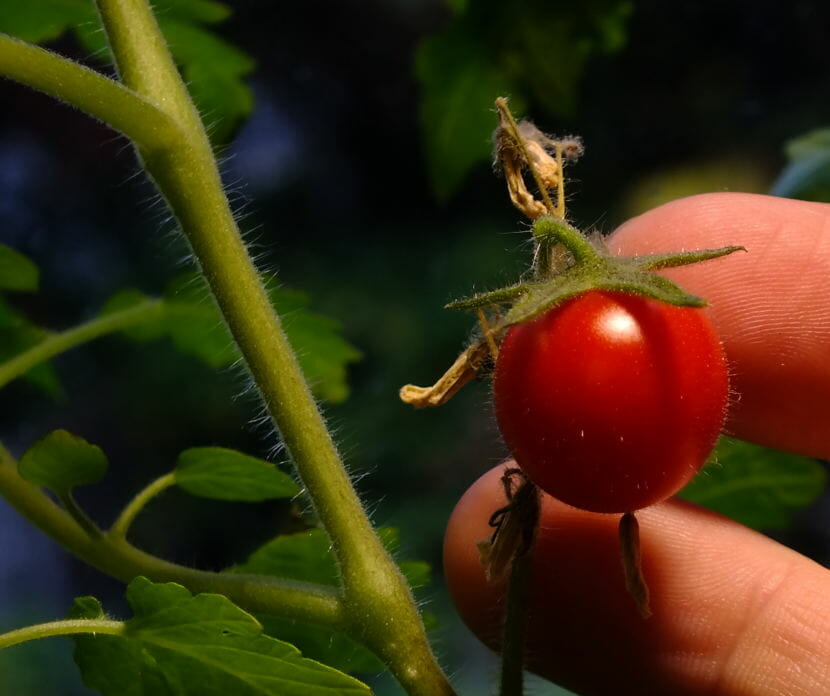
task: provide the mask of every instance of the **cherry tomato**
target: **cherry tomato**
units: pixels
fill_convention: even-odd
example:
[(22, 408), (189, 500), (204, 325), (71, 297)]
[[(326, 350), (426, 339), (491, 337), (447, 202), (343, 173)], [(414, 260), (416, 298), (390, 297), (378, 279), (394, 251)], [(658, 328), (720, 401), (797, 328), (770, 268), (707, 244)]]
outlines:
[(674, 306), (636, 295), (592, 290), (563, 303), (534, 320), (511, 327), (502, 343), (495, 370), (494, 395), (497, 420), (504, 439), (522, 470), (544, 491), (573, 506), (594, 512), (619, 513), (636, 510), (667, 498), (683, 487), (706, 461), (725, 419), (729, 377), (724, 352), (705, 314), (700, 309)]

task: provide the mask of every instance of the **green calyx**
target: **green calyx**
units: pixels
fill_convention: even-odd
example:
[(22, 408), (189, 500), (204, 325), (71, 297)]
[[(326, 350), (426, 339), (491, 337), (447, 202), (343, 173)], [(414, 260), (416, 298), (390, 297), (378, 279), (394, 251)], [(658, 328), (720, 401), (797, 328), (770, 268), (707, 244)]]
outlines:
[(500, 329), (531, 320), (568, 299), (591, 290), (606, 290), (640, 295), (677, 306), (700, 307), (706, 304), (705, 300), (689, 293), (668, 279), (653, 272), (660, 269), (692, 264), (721, 257), (745, 248), (740, 246), (731, 246), (715, 249), (631, 257), (613, 257), (600, 237), (591, 239), (559, 217), (544, 216), (535, 221), (532, 232), (537, 245), (533, 268), (535, 276), (532, 280), (480, 294), (448, 304), (446, 308), (471, 310), (510, 305), (509, 309), (499, 324)]

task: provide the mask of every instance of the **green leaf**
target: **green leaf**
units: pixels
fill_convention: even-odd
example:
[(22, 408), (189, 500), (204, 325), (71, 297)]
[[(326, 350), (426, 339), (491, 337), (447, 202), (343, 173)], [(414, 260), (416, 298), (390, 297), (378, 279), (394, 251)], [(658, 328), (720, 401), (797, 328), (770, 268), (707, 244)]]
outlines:
[(181, 352), (198, 358), (213, 367), (223, 367), (231, 364), (238, 359), (238, 355), (219, 311), (203, 280), (197, 273), (180, 275), (171, 281), (165, 293), (165, 308), (164, 329)]
[[(166, 331), (163, 312), (157, 315), (148, 317), (148, 319), (122, 330), (123, 334), (136, 341), (143, 342), (154, 340), (163, 337)], [(99, 316), (102, 316), (128, 310), (151, 301), (150, 297), (134, 289), (125, 289), (117, 293), (106, 302), (99, 312)]]
[[(336, 585), (338, 581), (337, 567), (328, 538), (323, 529), (312, 529), (305, 532), (277, 537), (252, 553), (245, 563), (232, 568), (229, 572), (271, 575), (327, 585)], [(378, 671), (384, 667), (373, 654), (344, 634), (321, 627), (270, 617), (260, 617), (267, 633), (297, 645), (304, 654), (345, 671), (354, 673)], [(428, 585), (430, 568), (427, 563), (415, 561), (399, 562), (399, 567), (413, 588)], [(398, 532), (396, 528), (384, 527), (376, 530), (387, 549), (393, 552), (398, 545)]]
[(68, 614), (68, 619), (85, 619), (89, 620), (105, 618), (105, 613), (101, 604), (97, 598), (89, 596), (74, 598), (73, 605)]
[(0, 31), (28, 42), (39, 43), (50, 41), (59, 37), (70, 28), (90, 21), (100, 28), (92, 0), (37, 0), (37, 2), (0, 2)]
[(57, 494), (62, 495), (67, 493), (76, 486), (94, 483), (100, 480), (106, 472), (108, 465), (106, 456), (100, 448), (64, 430), (55, 430), (28, 449), (18, 463), (18, 469), (21, 476), (31, 483), (48, 488)]
[[(227, 366), (239, 361), (239, 355), (218, 309), (201, 277), (193, 272), (176, 277), (166, 289), (162, 311), (147, 316), (146, 320), (127, 329), (124, 334), (135, 340), (144, 341), (168, 335), (182, 353), (195, 357), (215, 368)], [(297, 356), (301, 367), (316, 396), (331, 403), (343, 401), (348, 395), (347, 365), (361, 358), (361, 353), (342, 338), (340, 322), (308, 310), (309, 298), (305, 293), (274, 286), (268, 290), (269, 298), (282, 320), (287, 337)], [(125, 290), (117, 294), (106, 303), (100, 314), (127, 309), (150, 299), (136, 290)], [(265, 280), (266, 284), (275, 285), (272, 281)], [(0, 312), (0, 328), (2, 324), (2, 312)]]
[(337, 566), (331, 550), (331, 544), (324, 530), (318, 527), (305, 532), (277, 537), (253, 552), (243, 564), (232, 567), (231, 572), (254, 574), (272, 575), (309, 582), (331, 585), (336, 585), (338, 581)]
[(531, 99), (558, 117), (572, 116), (576, 108), (580, 83), (591, 57), (620, 50), (625, 43), (627, 20), (633, 5), (627, 0), (585, 0), (579, 3), (559, 3), (553, 10), (548, 0), (527, 0), (519, 6), (494, 0), (452, 1), (455, 17), (443, 31), (424, 40), (416, 52), (415, 73), (421, 88), (420, 112), (422, 136), (430, 180), (438, 198), (444, 200), (454, 193), (472, 167), (490, 157), (490, 135), (496, 126), (493, 104), (496, 97), (510, 95), (514, 111), (524, 111), (523, 105)]
[[(96, 688), (104, 694), (109, 693), (108, 689), (117, 690), (124, 696), (146, 696), (153, 695), (166, 696), (171, 694), (161, 675), (156, 668), (155, 660), (144, 650), (140, 642), (121, 639), (108, 639), (103, 637), (92, 639), (85, 636), (78, 636), (74, 638), (76, 646), (74, 657), (86, 684), (92, 688)], [(90, 596), (76, 597), (68, 614), (68, 619), (85, 619), (90, 620), (106, 618), (102, 605), (96, 598)]]
[(589, 60), (594, 56), (618, 51), (624, 46), (626, 38), (626, 23), (633, 4), (627, 0), (588, 0), (578, 3), (563, 3), (552, 12), (549, 3), (542, 0), (525, 2), (522, 11), (508, 10), (500, 17), (503, 23), (502, 42), (503, 59), (510, 69), (515, 82), (525, 87), (527, 92), (551, 114), (561, 117), (571, 117), (575, 113), (579, 95), (579, 88)]
[(803, 135), (793, 139), (786, 143), (785, 148), (786, 155), (791, 161), (795, 161), (811, 157), (818, 154), (830, 151), (830, 128), (824, 128), (811, 131)]
[(34, 291), (38, 289), (39, 279), (39, 271), (36, 265), (23, 254), (5, 245), (0, 244), (0, 289), (14, 291)]
[(702, 505), (755, 529), (766, 530), (787, 528), (791, 524), (793, 513), (813, 503), (827, 484), (827, 474), (824, 468), (814, 460), (723, 437), (715, 452), (713, 461), (679, 494), (682, 498)]
[[(18, 313), (0, 295), (0, 362), (8, 360), (39, 343), (49, 336), (48, 332), (33, 325), (24, 317)], [(22, 378), (53, 398), (58, 399), (64, 395), (63, 388), (51, 363), (43, 362), (30, 369)]]
[(127, 621), (123, 636), (76, 636), (75, 660), (81, 669), (85, 685), (107, 696), (294, 696), (369, 695), (369, 688), (353, 678), (304, 657), (291, 645), (264, 635), (258, 621), (221, 595), (209, 594), (193, 595), (183, 587), (172, 583), (155, 584), (139, 576), (127, 587), (127, 598), (135, 617)]
[(340, 403), (349, 396), (346, 365), (360, 360), (362, 354), (342, 337), (340, 321), (309, 311), (307, 307), (310, 301), (307, 294), (299, 291), (275, 287), (269, 290), (269, 297), (278, 314), (282, 317), (284, 329), (301, 367), (315, 394), (329, 403)]
[(253, 108), (253, 94), (244, 79), (256, 65), (251, 57), (203, 28), (199, 23), (200, 18), (189, 15), (174, 15), (158, 13), (159, 22), (176, 62), (182, 66), (184, 77), (192, 97), (209, 131), (214, 142), (224, 143), (230, 140), (241, 121), (249, 116)]
[(789, 162), (770, 189), (773, 195), (811, 201), (830, 202), (830, 129), (819, 129), (792, 140), (785, 147)]
[[(222, 3), (203, 0), (157, 0), (153, 5), (159, 25), (198, 109), (209, 129), (213, 142), (225, 145), (252, 110), (254, 97), (244, 79), (256, 65), (251, 57), (217, 36), (209, 26), (225, 20), (230, 14), (230, 8)], [(38, 0), (34, 2), (0, 2), (0, 31), (25, 40), (38, 43), (56, 39), (69, 29), (73, 30), (81, 44), (89, 53), (103, 61), (112, 62), (105, 36), (92, 0)]]
[[(453, 22), (444, 32), (426, 39), (416, 53), (415, 71), (421, 90), (419, 113), (421, 132), (429, 178), (436, 197), (443, 202), (455, 193), (472, 167), (488, 159), (491, 151), (491, 135), (497, 124), (493, 106), (496, 97), (513, 93), (513, 86), (493, 60), (492, 53), (473, 29), (460, 19)], [(511, 103), (516, 108), (522, 110), (522, 101), (517, 95)]]
[(235, 501), (260, 501), (277, 498), (289, 498), (298, 494), (301, 490), (291, 477), (277, 469), (272, 463), (231, 450), (217, 447), (200, 447), (186, 450), (180, 454), (175, 470), (176, 484), (192, 495), (208, 498)]

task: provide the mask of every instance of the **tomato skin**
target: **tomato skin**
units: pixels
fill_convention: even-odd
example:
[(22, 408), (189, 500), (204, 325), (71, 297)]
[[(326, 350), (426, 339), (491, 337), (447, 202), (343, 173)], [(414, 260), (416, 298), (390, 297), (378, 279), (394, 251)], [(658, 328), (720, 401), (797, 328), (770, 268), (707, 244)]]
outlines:
[(622, 513), (645, 507), (671, 496), (684, 486), (705, 462), (723, 426), (728, 394), (728, 370), (723, 350), (705, 314), (700, 309), (674, 306), (636, 295), (592, 290), (563, 303), (536, 319), (510, 328), (502, 343), (495, 370), (494, 395), (496, 414), (501, 433), (521, 469), (543, 490), (569, 505), (594, 512)]

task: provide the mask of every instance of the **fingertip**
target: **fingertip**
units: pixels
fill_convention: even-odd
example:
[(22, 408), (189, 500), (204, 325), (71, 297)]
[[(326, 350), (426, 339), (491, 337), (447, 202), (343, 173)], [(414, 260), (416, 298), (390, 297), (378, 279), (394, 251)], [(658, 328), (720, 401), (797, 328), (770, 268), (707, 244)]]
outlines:
[(697, 195), (668, 203), (626, 222), (608, 239), (611, 250), (620, 255), (633, 255), (740, 245), (748, 250), (707, 262), (662, 272), (690, 291), (709, 300), (707, 311), (724, 344), (733, 374), (733, 400), (728, 427), (732, 434), (774, 447), (812, 456), (830, 457), (830, 430), (825, 425), (830, 417), (830, 361), (826, 360), (830, 343), (830, 276), (830, 205), (753, 194), (721, 193)]
[[(643, 570), (651, 591), (653, 616), (644, 621), (625, 589), (617, 535), (618, 516), (580, 512), (545, 495), (534, 554), (530, 605), (528, 611), (528, 666), (534, 671), (581, 694), (623, 693), (640, 694), (735, 694), (823, 693), (815, 684), (830, 685), (830, 573), (815, 563), (734, 522), (687, 503), (671, 501), (637, 512), (641, 529)], [(488, 535), (487, 517), (505, 501), (499, 484), (500, 467), (478, 480), (461, 500), (448, 525), (444, 562), (449, 588), (465, 622), (492, 648), (499, 645), (504, 586), (487, 583), (473, 550), (475, 541)], [(787, 690), (769, 690), (770, 685), (788, 684)]]

